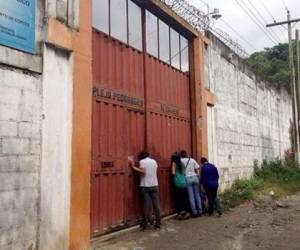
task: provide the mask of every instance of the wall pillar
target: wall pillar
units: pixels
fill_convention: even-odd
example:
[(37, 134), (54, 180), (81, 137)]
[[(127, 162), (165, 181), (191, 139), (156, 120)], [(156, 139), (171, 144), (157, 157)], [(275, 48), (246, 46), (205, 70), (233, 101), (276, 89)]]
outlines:
[(79, 0), (79, 30), (74, 37), (74, 45), (73, 100), (73, 117), (72, 150), (71, 195), (70, 228), (70, 249), (79, 249), (81, 250), (90, 249), (90, 180), (91, 158), (91, 132), (92, 110), (92, 35), (91, 20), (92, 13), (90, 0)]
[[(83, 250), (90, 249), (90, 181), (91, 159), (91, 132), (92, 110), (92, 34), (91, 19), (92, 13), (90, 0), (75, 0), (67, 7), (72, 9), (68, 15), (68, 22), (65, 22), (53, 14), (48, 18), (48, 27), (46, 43), (64, 51), (68, 52), (73, 60), (72, 69), (70, 76), (72, 79), (72, 91), (71, 96), (72, 100), (71, 113), (72, 122), (70, 130), (71, 144), (70, 162), (69, 193), (69, 208), (66, 212), (69, 218), (68, 227), (68, 241), (67, 248), (77, 250)], [(58, 87), (55, 91), (61, 91)], [(50, 218), (55, 221), (57, 218)]]
[(191, 96), (192, 130), (192, 155), (198, 162), (202, 156), (207, 157), (208, 153), (207, 138), (207, 103), (204, 84), (204, 55), (203, 51), (204, 47), (204, 40), (207, 39), (201, 36), (193, 39), (190, 49), (190, 74)]

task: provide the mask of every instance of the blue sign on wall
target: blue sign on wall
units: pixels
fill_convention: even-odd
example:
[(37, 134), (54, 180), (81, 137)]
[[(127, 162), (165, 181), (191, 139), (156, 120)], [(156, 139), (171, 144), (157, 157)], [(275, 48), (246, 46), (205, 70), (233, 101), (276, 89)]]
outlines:
[(20, 50), (25, 51), (31, 53), (35, 53), (35, 0), (0, 0), (0, 44)]

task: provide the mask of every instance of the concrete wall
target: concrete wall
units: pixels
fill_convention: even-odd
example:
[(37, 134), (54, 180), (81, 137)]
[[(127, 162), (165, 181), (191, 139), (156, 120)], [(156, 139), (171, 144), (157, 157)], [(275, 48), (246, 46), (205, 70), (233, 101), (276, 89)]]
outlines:
[(41, 105), (41, 76), (38, 74), (9, 67), (1, 66), (0, 69), (0, 249), (26, 249), (35, 248), (38, 230), (39, 198), (39, 179), (40, 161)]
[(0, 249), (36, 249), (37, 243), (39, 224), (40, 174), (41, 165), (40, 163), (41, 141), (41, 121), (42, 85), (41, 83), (42, 63), (41, 40), (42, 42), (44, 24), (43, 20), (44, 12), (44, 1), (36, 0), (36, 41), (37, 53), (33, 55), (10, 48), (4, 46), (0, 46), (0, 157)]
[(289, 132), (292, 115), (291, 99), (289, 93), (283, 88), (279, 88), (275, 87), (270, 84), (262, 82), (252, 73), (248, 70), (243, 61), (231, 52), (227, 47), (214, 37), (211, 37), (212, 42), (205, 50), (205, 83), (207, 88), (216, 95), (217, 101), (216, 106), (208, 108), (209, 144), (209, 159), (215, 163), (220, 168), (222, 188), (228, 186), (235, 179), (251, 175), (253, 171), (253, 163), (256, 158), (260, 162), (264, 159), (273, 159), (277, 157), (283, 157), (286, 150), (291, 148), (290, 136)]
[(45, 46), (44, 51), (43, 93), (43, 110), (42, 133), (42, 158), (41, 181), (41, 214), (40, 249), (51, 249), (55, 250), (68, 249), (69, 245), (70, 189), (71, 161), (71, 144), (72, 122), (72, 82), (73, 84), (72, 72), (73, 58), (69, 53), (58, 50), (51, 46)]
[(36, 54), (26, 53), (0, 45), (0, 249), (68, 249), (69, 244), (70, 206), (72, 110), (73, 59), (71, 49), (59, 44), (51, 44), (52, 40), (48, 38), (50, 17), (58, 18), (60, 24), (70, 30), (68, 34), (56, 30), (57, 36), (62, 41), (69, 39), (71, 45), (73, 37), (69, 34), (77, 31), (79, 20), (78, 0), (36, 0)]

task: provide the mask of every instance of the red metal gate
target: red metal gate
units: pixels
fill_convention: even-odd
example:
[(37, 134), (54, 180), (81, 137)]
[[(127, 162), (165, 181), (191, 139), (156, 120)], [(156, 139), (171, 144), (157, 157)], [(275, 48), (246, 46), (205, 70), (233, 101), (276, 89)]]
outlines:
[(170, 175), (170, 154), (179, 149), (186, 149), (190, 152), (191, 146), (190, 104), (189, 89), (189, 77), (185, 74), (158, 60), (148, 55), (144, 57), (143, 53), (119, 42), (99, 32), (93, 31), (93, 80), (94, 84), (93, 95), (92, 159), (91, 208), (91, 229), (92, 235), (106, 233), (136, 223), (140, 216), (140, 207), (138, 191), (139, 176), (130, 169), (127, 164), (128, 155), (135, 155), (146, 146), (152, 155), (159, 162), (159, 177), (161, 209), (164, 215), (170, 214), (172, 210)]

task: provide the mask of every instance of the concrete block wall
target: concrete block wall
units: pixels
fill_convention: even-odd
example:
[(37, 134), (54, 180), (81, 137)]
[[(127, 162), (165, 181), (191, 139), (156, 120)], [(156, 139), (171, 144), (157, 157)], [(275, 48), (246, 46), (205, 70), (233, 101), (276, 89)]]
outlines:
[(41, 79), (40, 75), (9, 67), (0, 66), (0, 71), (0, 249), (35, 249), (37, 243), (39, 204), (39, 186), (41, 131)]
[(223, 44), (217, 39), (212, 36), (212, 44), (205, 49), (205, 84), (208, 89), (216, 95), (217, 101), (216, 106), (209, 108), (213, 115), (208, 116), (208, 126), (210, 126), (212, 138), (209, 138), (209, 159), (215, 163), (220, 170), (221, 178), (221, 188), (223, 189), (229, 186), (237, 178), (241, 178), (249, 176), (253, 173), (253, 164), (255, 159), (260, 162), (265, 159), (273, 159), (277, 157), (283, 157), (285, 151), (291, 148), (290, 133), (289, 134), (292, 115), (291, 97), (286, 89), (276, 87), (272, 84), (259, 81), (257, 77), (249, 71), (242, 60), (235, 55)]
[[(79, 0), (36, 0), (36, 54), (30, 54), (0, 45), (0, 246), (0, 250), (47, 249), (68, 249), (69, 241), (70, 192), (72, 115), (73, 56), (69, 49), (65, 52), (62, 45), (50, 44), (52, 40), (48, 40), (49, 18), (56, 18), (65, 27), (70, 27), (75, 33), (79, 23)], [(65, 38), (62, 34), (58, 34), (59, 38)]]

